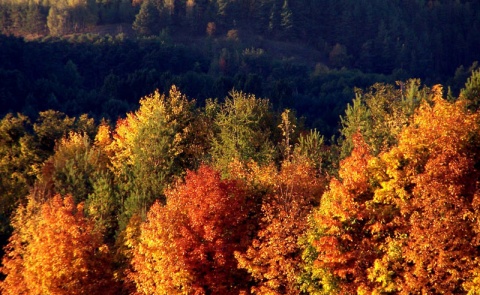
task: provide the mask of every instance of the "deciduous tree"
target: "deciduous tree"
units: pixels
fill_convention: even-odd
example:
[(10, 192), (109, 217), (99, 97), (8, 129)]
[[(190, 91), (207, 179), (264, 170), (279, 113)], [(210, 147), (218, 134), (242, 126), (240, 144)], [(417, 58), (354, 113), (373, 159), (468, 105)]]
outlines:
[(383, 294), (387, 293), (406, 294), (420, 293), (427, 294), (455, 294), (478, 289), (478, 254), (479, 233), (477, 223), (479, 189), (477, 184), (480, 174), (477, 165), (480, 155), (478, 151), (480, 132), (478, 125), (478, 115), (468, 111), (464, 99), (452, 104), (442, 99), (441, 87), (434, 86), (430, 98), (431, 104), (425, 102), (417, 109), (410, 122), (398, 133), (398, 143), (376, 157), (371, 156), (365, 143), (353, 137), (355, 145), (352, 154), (341, 163), (340, 180), (333, 179), (327, 192), (322, 196), (321, 205), (312, 218), (312, 228), (306, 239), (304, 258), (307, 263), (306, 271), (303, 277), (305, 290), (312, 293), (327, 294), (349, 293), (368, 294)]
[(398, 232), (406, 234), (406, 239), (397, 239), (402, 245), (401, 277), (398, 281), (397, 287), (401, 294), (410, 294), (415, 292), (430, 293), (456, 293), (462, 290), (462, 284), (469, 276), (475, 264), (475, 259), (478, 255), (479, 235), (475, 220), (478, 213), (478, 187), (476, 183), (480, 176), (477, 165), (479, 158), (478, 148), (480, 132), (478, 125), (478, 115), (467, 113), (464, 100), (451, 104), (441, 99), (442, 91), (440, 86), (434, 86), (433, 91), (433, 106), (423, 104), (413, 119), (412, 124), (404, 129), (399, 138), (399, 145), (384, 156), (389, 179), (381, 183), (383, 188), (375, 196), (384, 202), (395, 204), (403, 218), (404, 228)]
[(58, 142), (54, 154), (49, 161), (52, 162), (54, 170), (53, 176), (56, 192), (64, 195), (69, 194), (75, 194), (75, 199), (77, 203), (86, 200), (89, 194), (93, 193), (93, 186), (95, 179), (99, 174), (108, 172), (108, 162), (107, 157), (104, 151), (94, 145), (86, 134), (80, 134), (72, 132)]
[(27, 130), (32, 127), (29, 120), (26, 116), (7, 114), (0, 122), (0, 239), (2, 246), (7, 241), (8, 235), (11, 231), (9, 224), (9, 218), (14, 211), (18, 201), (24, 201), (28, 193), (29, 188), (33, 185), (35, 178), (36, 168), (39, 164), (40, 160), (36, 150), (33, 137)]
[(263, 199), (260, 229), (245, 253), (236, 252), (236, 256), (239, 262), (239, 267), (246, 269), (254, 279), (254, 285), (251, 289), (254, 294), (301, 294), (296, 281), (301, 269), (301, 251), (297, 238), (304, 234), (307, 227), (307, 217), (314, 205), (320, 198), (324, 185), (324, 181), (306, 159), (298, 157), (296, 159), (284, 161), (280, 173), (268, 168), (264, 179), (269, 182), (264, 186), (270, 186), (270, 191)]
[(373, 196), (369, 182), (369, 176), (367, 170), (368, 163), (372, 157), (369, 148), (358, 133), (353, 138), (354, 147), (351, 156), (343, 160), (340, 165), (339, 175), (340, 179), (334, 178), (330, 181), (329, 188), (321, 198), (320, 206), (313, 214), (311, 222), (312, 227), (306, 238), (307, 246), (303, 254), (306, 265), (306, 270), (301, 279), (303, 291), (321, 294), (346, 294), (355, 293), (356, 289), (364, 283), (366, 277), (362, 275), (375, 258), (372, 251), (372, 237), (363, 231), (370, 213), (365, 208), (365, 202)]
[(246, 194), (240, 182), (221, 179), (219, 173), (207, 166), (201, 166), (197, 172), (188, 171), (184, 182), (178, 183), (173, 189), (166, 191), (167, 203), (164, 207), (157, 201), (149, 210), (146, 222), (142, 225), (138, 244), (134, 247), (132, 261), (133, 271), (131, 276), (140, 294), (237, 294), (245, 282), (246, 272), (237, 269), (237, 263), (234, 257), (234, 252), (245, 248), (244, 229), (247, 212)]
[(64, 198), (57, 195), (41, 205), (32, 197), (26, 206), (20, 206), (13, 220), (14, 231), (7, 249), (7, 253), (3, 260), (2, 272), (7, 276), (0, 285), (0, 289), (3, 294), (115, 294), (115, 287), (112, 283), (112, 273), (108, 257), (108, 248), (102, 242), (102, 234), (94, 230), (94, 223), (84, 216), (82, 203), (76, 206), (71, 195)]
[(112, 169), (116, 176), (116, 180), (120, 187), (120, 198), (124, 200), (123, 206), (124, 214), (122, 218), (124, 225), (133, 214), (139, 213), (143, 216), (156, 199), (165, 200), (163, 193), (164, 188), (170, 183), (175, 175), (180, 175), (188, 168), (193, 168), (205, 151), (200, 142), (206, 142), (199, 139), (205, 132), (194, 133), (195, 128), (202, 126), (194, 115), (194, 101), (189, 101), (174, 85), (167, 96), (156, 92), (140, 100), (140, 107), (137, 111), (127, 114), (127, 118), (119, 120), (113, 135), (113, 141), (107, 150), (111, 153)]

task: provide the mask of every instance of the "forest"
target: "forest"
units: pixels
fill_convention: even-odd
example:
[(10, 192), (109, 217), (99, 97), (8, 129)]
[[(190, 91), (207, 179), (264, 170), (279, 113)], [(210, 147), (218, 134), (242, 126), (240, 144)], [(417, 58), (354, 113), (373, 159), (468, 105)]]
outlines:
[(319, 0), (4, 0), (0, 4), (0, 294), (136, 294), (231, 295), (416, 294), (480, 294), (480, 66), (480, 2), (465, 0), (395, 0), (391, 1)]
[(448, 97), (441, 85), (423, 86), (418, 78), (392, 84), (379, 83), (358, 92), (341, 118), (338, 142), (329, 143), (319, 131), (305, 127), (292, 110), (274, 111), (269, 100), (239, 91), (231, 91), (223, 101), (209, 99), (202, 107), (174, 86), (165, 94), (156, 91), (140, 99), (139, 108), (118, 119), (113, 127), (105, 120), (97, 122), (87, 115), (70, 117), (59, 111), (43, 111), (35, 121), (22, 114), (8, 114), (0, 122), (2, 239), (5, 244), (1, 270), (3, 277), (0, 286), (2, 294), (348, 294), (476, 294), (480, 288), (480, 228), (477, 221), (480, 211), (480, 70), (474, 70), (457, 98)]

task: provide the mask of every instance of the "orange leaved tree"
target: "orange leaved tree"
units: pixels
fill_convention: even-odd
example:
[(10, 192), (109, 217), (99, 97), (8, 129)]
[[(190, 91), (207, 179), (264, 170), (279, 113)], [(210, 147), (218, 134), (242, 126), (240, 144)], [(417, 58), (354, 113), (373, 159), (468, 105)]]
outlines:
[[(289, 294), (301, 294), (296, 281), (300, 271), (301, 257), (301, 250), (297, 240), (307, 230), (307, 217), (314, 205), (319, 200), (324, 187), (324, 182), (312, 166), (307, 163), (306, 159), (300, 157), (284, 162), (279, 172), (266, 169), (265, 182), (271, 186), (271, 191), (263, 199), (260, 229), (252, 243), (244, 253), (237, 252), (236, 256), (239, 262), (239, 267), (246, 269), (252, 276), (255, 282), (251, 289), (254, 294)], [(262, 175), (255, 175), (262, 180)]]
[(397, 144), (377, 157), (372, 157), (366, 150), (365, 143), (356, 144), (351, 156), (341, 162), (340, 179), (332, 180), (329, 190), (323, 195), (320, 207), (312, 217), (312, 228), (308, 236), (304, 255), (307, 265), (304, 280), (305, 291), (322, 294), (477, 294), (479, 287), (478, 272), (480, 239), (478, 221), (480, 194), (478, 183), (480, 172), (478, 165), (480, 161), (480, 127), (477, 114), (469, 112), (464, 101), (449, 103), (441, 98), (441, 87), (434, 86), (431, 93), (432, 103), (423, 103), (416, 111), (409, 124), (399, 133)]
[(382, 202), (395, 204), (401, 217), (402, 226), (398, 232), (403, 232), (403, 236), (399, 235), (394, 239), (397, 245), (402, 245), (402, 258), (398, 273), (402, 274), (395, 282), (400, 294), (411, 294), (417, 292), (442, 294), (451, 294), (463, 292), (463, 284), (470, 279), (471, 273), (475, 267), (480, 245), (478, 226), (479, 200), (479, 187), (480, 171), (478, 165), (480, 158), (480, 128), (478, 122), (478, 115), (467, 112), (464, 100), (451, 104), (441, 98), (441, 89), (437, 85), (433, 90), (433, 106), (423, 104), (413, 119), (413, 123), (400, 134), (398, 146), (382, 157), (387, 169), (387, 176), (381, 183), (382, 188), (377, 192), (377, 199)]
[(245, 222), (247, 218), (247, 202), (246, 194), (239, 182), (221, 179), (219, 173), (206, 166), (201, 166), (197, 172), (188, 171), (184, 182), (180, 182), (172, 189), (166, 191), (167, 203), (164, 207), (158, 201), (149, 209), (146, 222), (142, 225), (139, 240), (133, 249), (132, 268), (131, 278), (135, 283), (139, 294), (237, 294), (245, 281), (246, 272), (237, 270), (237, 263), (234, 257), (234, 251), (243, 250), (245, 242), (243, 240)]
[(375, 258), (373, 250), (371, 252), (373, 239), (366, 231), (370, 214), (364, 203), (373, 196), (369, 181), (368, 164), (372, 157), (369, 148), (359, 133), (353, 135), (352, 141), (354, 146), (351, 156), (341, 161), (339, 173), (340, 179), (334, 178), (330, 181), (329, 189), (322, 196), (320, 206), (315, 210), (311, 219), (312, 227), (306, 238), (307, 247), (302, 256), (306, 262), (306, 273), (301, 277), (302, 287), (304, 291), (321, 294), (328, 294), (337, 292), (345, 294), (353, 294), (357, 288), (363, 284), (366, 279), (363, 275)]
[(94, 223), (86, 218), (83, 214), (83, 208), (82, 204), (75, 206), (72, 196), (63, 197), (57, 195), (40, 205), (31, 197), (27, 205), (19, 207), (13, 219), (14, 232), (6, 249), (6, 254), (3, 260), (2, 272), (7, 276), (0, 286), (1, 294), (115, 294), (115, 289), (111, 279), (112, 274), (108, 258), (108, 249), (102, 242), (102, 235), (94, 230)]

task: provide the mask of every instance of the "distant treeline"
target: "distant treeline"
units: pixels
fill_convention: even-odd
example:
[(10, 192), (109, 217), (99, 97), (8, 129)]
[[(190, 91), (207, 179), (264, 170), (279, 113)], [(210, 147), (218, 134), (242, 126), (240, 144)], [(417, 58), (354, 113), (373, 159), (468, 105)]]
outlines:
[(141, 35), (157, 35), (166, 29), (185, 31), (195, 35), (224, 35), (230, 30), (243, 30), (270, 38), (301, 41), (312, 46), (325, 53), (330, 59), (331, 67), (356, 67), (363, 71), (389, 74), (395, 70), (407, 71), (410, 76), (439, 78), (452, 74), (459, 65), (468, 65), (477, 59), (480, 46), (480, 3), (476, 1), (445, 1), (407, 0), (403, 1), (309, 0), (296, 1), (276, 0), (235, 1), (231, 0), (125, 0), (97, 1), (89, 0), (54, 0), (50, 1), (6, 0), (0, 7), (0, 28), (5, 33), (21, 34), (58, 35), (84, 31), (88, 28), (101, 24), (128, 23)]
[[(357, 70), (332, 69), (320, 64), (316, 67), (294, 59), (277, 59), (260, 48), (253, 48), (231, 39), (206, 39), (193, 46), (174, 44), (167, 36), (134, 40), (121, 35), (114, 37), (102, 37), (91, 35), (79, 35), (66, 39), (50, 37), (35, 41), (27, 41), (14, 37), (0, 36), (0, 116), (10, 112), (21, 112), (35, 118), (40, 111), (55, 109), (74, 117), (86, 113), (98, 120), (105, 118), (114, 121), (128, 111), (138, 107), (138, 99), (156, 89), (167, 91), (172, 84), (178, 85), (187, 95), (196, 98), (201, 106), (206, 98), (223, 98), (233, 89), (269, 98), (277, 110), (286, 107), (296, 109), (299, 115), (309, 118), (307, 124), (321, 130), (323, 134), (330, 135), (337, 129), (339, 116), (344, 110), (346, 105), (354, 96), (354, 87), (366, 87), (376, 82), (392, 82), (406, 77), (396, 75), (390, 76), (363, 73)], [(466, 82), (463, 77), (460, 82)]]

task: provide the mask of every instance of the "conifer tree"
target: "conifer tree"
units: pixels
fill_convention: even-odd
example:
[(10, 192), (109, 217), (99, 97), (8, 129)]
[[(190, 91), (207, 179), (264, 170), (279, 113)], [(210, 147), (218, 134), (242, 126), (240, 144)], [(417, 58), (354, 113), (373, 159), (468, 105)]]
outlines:
[(461, 91), (460, 95), (460, 99), (466, 100), (468, 103), (468, 107), (473, 110), (475, 111), (479, 109), (480, 105), (480, 69), (476, 69), (478, 70), (473, 70), (465, 85), (465, 86)]
[(341, 118), (342, 129), (340, 131), (343, 137), (342, 148), (342, 157), (346, 157), (350, 152), (352, 148), (352, 135), (358, 132), (360, 132), (365, 140), (372, 149), (373, 153), (377, 154), (386, 148), (390, 147), (396, 142), (396, 138), (402, 127), (407, 124), (415, 109), (419, 106), (422, 101), (427, 100), (430, 90), (426, 87), (420, 87), (420, 80), (416, 79), (412, 79), (405, 82), (398, 82), (398, 88), (391, 85), (377, 83), (370, 87), (367, 92), (357, 90), (355, 99), (353, 100), (352, 104), (348, 104), (345, 113)]
[(279, 5), (277, 5), (277, 1), (275, 1), (271, 7), (268, 20), (268, 31), (275, 36), (276, 35), (277, 35), (281, 25), (281, 17), (280, 15), (281, 11)]
[(159, 29), (157, 24), (158, 24), (159, 13), (157, 9), (154, 5), (151, 0), (143, 1), (139, 12), (136, 16), (132, 26), (135, 31), (139, 34), (145, 36), (153, 35), (158, 33)]
[(285, 0), (282, 7), (281, 12), (281, 24), (280, 24), (282, 29), (283, 35), (285, 38), (289, 39), (293, 37), (294, 26), (293, 19), (292, 11), (291, 10), (288, 3), (288, 0)]
[(206, 141), (201, 138), (207, 135), (208, 128), (204, 130), (196, 129), (204, 126), (200, 118), (194, 115), (194, 101), (190, 101), (173, 85), (168, 95), (161, 94), (157, 91), (151, 95), (141, 98), (140, 107), (137, 111), (127, 114), (127, 119), (120, 119), (114, 131), (112, 143), (107, 148), (111, 154), (112, 170), (119, 188), (119, 199), (122, 206), (121, 227), (125, 226), (131, 216), (138, 214), (144, 217), (150, 206), (158, 199), (165, 203), (165, 198), (163, 192), (167, 185), (173, 181), (175, 176), (181, 175), (186, 169), (194, 167), (205, 151), (203, 145)]

